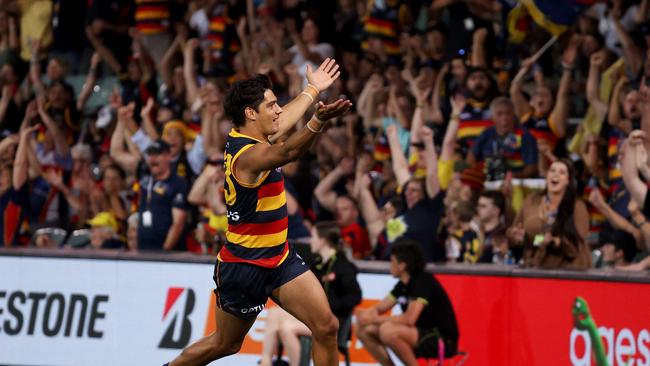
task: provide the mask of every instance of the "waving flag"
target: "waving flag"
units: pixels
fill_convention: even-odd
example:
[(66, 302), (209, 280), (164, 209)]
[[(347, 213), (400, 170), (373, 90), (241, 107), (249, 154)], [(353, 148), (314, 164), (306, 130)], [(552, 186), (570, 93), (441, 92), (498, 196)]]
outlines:
[(531, 18), (539, 25), (555, 36), (559, 36), (569, 27), (576, 22), (579, 15), (591, 6), (602, 0), (520, 0), (516, 7), (511, 10), (508, 15), (508, 27), (510, 35), (510, 42), (521, 43), (525, 36), (529, 21)]

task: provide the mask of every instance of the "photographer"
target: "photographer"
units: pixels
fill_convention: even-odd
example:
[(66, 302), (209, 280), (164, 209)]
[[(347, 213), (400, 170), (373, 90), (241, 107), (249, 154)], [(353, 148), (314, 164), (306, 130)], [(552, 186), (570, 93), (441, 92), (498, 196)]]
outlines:
[(537, 176), (537, 165), (538, 153), (536, 141), (526, 128), (518, 127), (512, 101), (506, 97), (497, 97), (490, 106), (495, 125), (487, 129), (479, 136), (470, 153), (468, 159), (470, 163), (484, 162), (488, 180), (502, 180), (508, 171), (512, 172), (514, 178), (531, 178)]

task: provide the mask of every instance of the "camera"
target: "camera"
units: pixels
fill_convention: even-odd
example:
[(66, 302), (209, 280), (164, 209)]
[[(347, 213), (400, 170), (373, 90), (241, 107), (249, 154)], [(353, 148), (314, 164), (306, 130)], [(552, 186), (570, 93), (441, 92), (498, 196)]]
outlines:
[(487, 170), (486, 175), (487, 181), (495, 181), (504, 179), (508, 168), (506, 159), (502, 157), (495, 157), (490, 159), (486, 162), (486, 166)]

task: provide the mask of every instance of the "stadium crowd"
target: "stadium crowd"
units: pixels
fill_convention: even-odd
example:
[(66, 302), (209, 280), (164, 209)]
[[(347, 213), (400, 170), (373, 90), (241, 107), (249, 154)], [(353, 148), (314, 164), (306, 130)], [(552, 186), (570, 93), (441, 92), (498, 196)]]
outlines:
[(232, 123), (224, 117), (223, 96), (231, 83), (260, 73), (269, 76), (282, 106), (306, 89), (305, 70), (335, 57), (342, 74), (323, 99), (334, 100), (342, 95), (354, 102), (354, 110), (330, 125), (308, 155), (283, 167), (289, 216), (289, 242), (308, 243), (315, 223), (334, 220), (339, 227), (345, 251), (356, 260), (389, 260), (393, 243), (402, 238), (417, 241), (427, 262), (493, 263), (531, 267), (584, 269), (600, 267), (641, 270), (650, 268), (650, 201), (645, 199), (650, 175), (647, 153), (650, 143), (650, 26), (647, 0), (617, 0), (596, 3), (557, 39), (531, 21), (517, 20), (510, 0), (350, 0), (328, 1), (274, 0), (70, 0), (0, 1), (0, 188), (1, 230), (3, 246), (78, 247), (131, 250), (187, 251), (214, 255), (225, 239), (227, 224), (224, 192), (223, 150)]

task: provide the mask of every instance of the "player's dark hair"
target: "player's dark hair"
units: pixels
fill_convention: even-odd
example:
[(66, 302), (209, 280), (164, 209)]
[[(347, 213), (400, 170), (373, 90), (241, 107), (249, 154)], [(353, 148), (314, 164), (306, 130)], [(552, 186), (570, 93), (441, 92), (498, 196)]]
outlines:
[(315, 223), (315, 229), (317, 233), (318, 237), (322, 238), (333, 248), (337, 250), (342, 250), (342, 239), (340, 229), (335, 222), (327, 221)]
[(260, 103), (264, 100), (264, 94), (267, 89), (271, 89), (272, 85), (270, 79), (265, 75), (259, 74), (252, 78), (236, 82), (230, 89), (225, 97), (224, 104), (224, 110), (227, 117), (231, 118), (235, 127), (242, 127), (245, 123), (245, 108), (249, 107), (259, 112), (258, 108)]
[(391, 252), (391, 256), (394, 256), (397, 261), (406, 264), (406, 271), (411, 275), (418, 274), (424, 270), (425, 264), (419, 244), (415, 241), (407, 239), (399, 239), (394, 245)]

